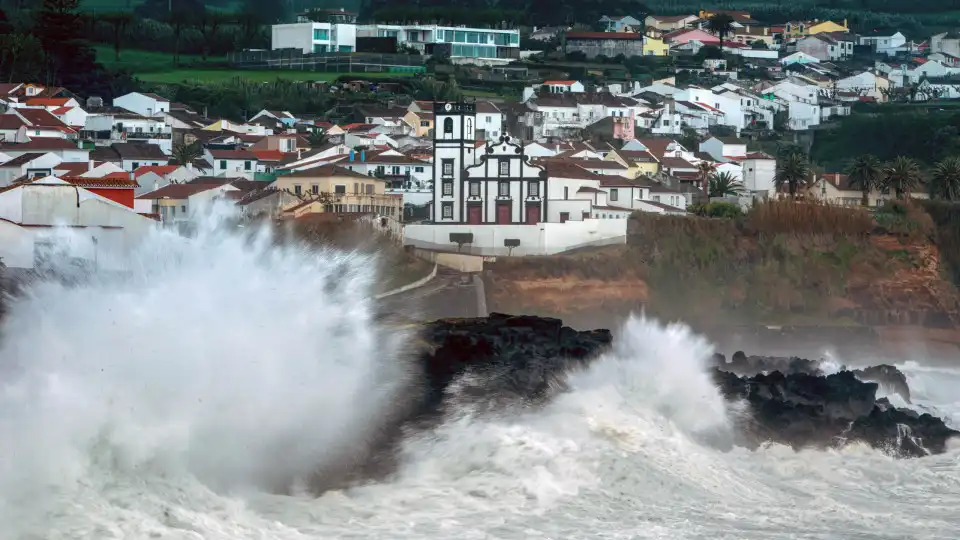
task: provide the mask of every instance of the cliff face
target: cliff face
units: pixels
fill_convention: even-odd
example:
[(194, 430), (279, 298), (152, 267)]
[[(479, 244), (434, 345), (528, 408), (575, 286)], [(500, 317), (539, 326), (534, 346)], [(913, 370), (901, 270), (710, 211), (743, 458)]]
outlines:
[(713, 336), (729, 337), (733, 331), (750, 334), (757, 327), (773, 325), (791, 327), (798, 340), (808, 339), (802, 333), (815, 327), (822, 336), (826, 326), (834, 330), (833, 342), (857, 334), (857, 340), (881, 344), (887, 338), (900, 342), (907, 338), (960, 344), (960, 295), (942, 267), (939, 248), (930, 239), (872, 232), (863, 234), (779, 233), (755, 233), (731, 221), (640, 216), (632, 218), (628, 244), (555, 257), (500, 259), (486, 267), (487, 302), (491, 310), (561, 317), (576, 327), (611, 326), (632, 310), (643, 309), (660, 319), (683, 320)]

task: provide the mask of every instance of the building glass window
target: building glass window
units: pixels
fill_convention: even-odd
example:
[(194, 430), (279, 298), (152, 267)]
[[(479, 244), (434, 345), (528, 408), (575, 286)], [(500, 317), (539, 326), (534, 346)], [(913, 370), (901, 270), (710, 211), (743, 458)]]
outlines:
[(470, 184), (469, 193), (470, 197), (480, 197), (480, 182), (471, 182)]
[(320, 40), (325, 41), (329, 40), (329, 35), (328, 30), (322, 29), (314, 29), (313, 36), (313, 40)]
[(540, 197), (539, 190), (539, 181), (530, 181), (528, 184), (528, 195), (531, 197)]
[(295, 185), (294, 187), (294, 191), (295, 195), (300, 196), (302, 193), (302, 186), (300, 185)]
[(334, 193), (336, 194), (345, 195), (346, 193), (346, 185), (335, 185), (334, 188)]
[(442, 196), (453, 196), (453, 181), (450, 179), (445, 179), (442, 183)]
[(510, 197), (510, 183), (503, 181), (498, 183), (498, 197)]
[(509, 160), (505, 159), (499, 159), (499, 176), (509, 176), (510, 174)]
[(445, 118), (444, 121), (444, 134), (453, 134), (454, 124), (453, 119), (451, 118)]
[(618, 189), (614, 188), (613, 187), (610, 191), (610, 200), (613, 201), (617, 201), (618, 199)]
[(226, 170), (227, 166), (227, 162), (226, 160), (222, 160), (221, 159), (219, 168), (222, 170)]
[(442, 176), (453, 176), (454, 172), (454, 159), (442, 159)]
[(365, 184), (364, 189), (365, 187), (365, 194), (369, 195), (373, 195), (375, 191), (374, 188), (374, 184)]
[(424, 170), (424, 168), (422, 167), (415, 167), (414, 170), (417, 173), (422, 173)]
[(459, 43), (463, 43), (466, 42), (466, 36), (467, 32), (463, 31), (455, 31), (454, 35), (455, 35), (454, 41)]
[(136, 169), (139, 168), (139, 162), (133, 162), (132, 165), (132, 169)]
[(442, 205), (442, 218), (447, 219), (453, 219), (453, 202), (443, 202)]
[(319, 185), (317, 184), (312, 184), (311, 189), (312, 194), (316, 195), (319, 194)]
[(245, 161), (244, 164), (244, 170), (246, 171), (250, 171), (251, 169), (251, 162), (249, 161)]

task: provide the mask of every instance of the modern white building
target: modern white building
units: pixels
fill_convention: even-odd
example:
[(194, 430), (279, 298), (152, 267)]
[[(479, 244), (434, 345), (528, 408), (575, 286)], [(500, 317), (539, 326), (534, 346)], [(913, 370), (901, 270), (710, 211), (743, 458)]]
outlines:
[(113, 100), (113, 106), (128, 110), (143, 116), (148, 116), (162, 115), (169, 112), (170, 108), (170, 101), (156, 94), (148, 93), (133, 92), (128, 94), (118, 97)]
[(519, 58), (519, 29), (494, 29), (431, 25), (404, 25), (375, 24), (358, 26), (356, 35), (367, 37), (395, 37), (399, 46), (413, 48), (425, 53), (436, 54), (449, 47), (448, 53), (454, 63), (472, 61), (479, 63), (490, 64), (508, 63)]
[(272, 30), (272, 49), (299, 49), (304, 53), (356, 52), (357, 25), (353, 24), (341, 24), (325, 22), (299, 22), (297, 23), (273, 25)]

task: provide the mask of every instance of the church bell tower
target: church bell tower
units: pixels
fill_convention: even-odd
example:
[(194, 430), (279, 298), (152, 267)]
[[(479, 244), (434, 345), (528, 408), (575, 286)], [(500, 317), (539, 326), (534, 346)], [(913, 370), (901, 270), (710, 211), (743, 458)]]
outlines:
[(464, 223), (465, 189), (463, 171), (466, 166), (473, 165), (475, 161), (475, 150), (476, 109), (474, 103), (434, 102), (434, 119), (433, 192), (433, 202), (431, 210), (431, 216), (434, 223)]

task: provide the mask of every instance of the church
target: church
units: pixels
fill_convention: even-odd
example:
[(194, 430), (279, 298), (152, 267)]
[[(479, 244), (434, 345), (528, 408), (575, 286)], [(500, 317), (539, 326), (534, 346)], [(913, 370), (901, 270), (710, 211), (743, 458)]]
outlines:
[(547, 219), (547, 172), (543, 167), (530, 163), (521, 146), (510, 142), (507, 136), (477, 148), (476, 141), (476, 112), (474, 103), (436, 103), (434, 107), (433, 203), (431, 209), (431, 219), (435, 224), (506, 225), (535, 225)]

